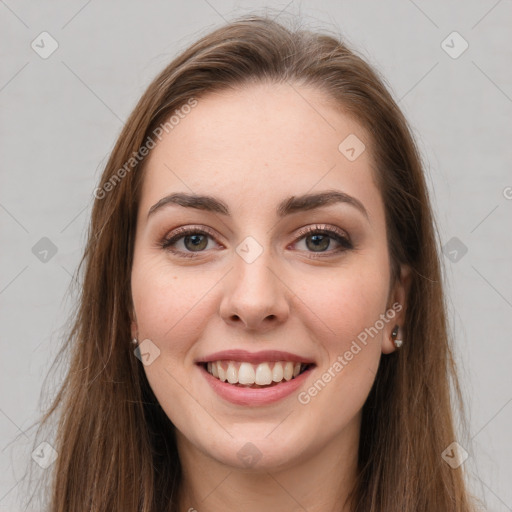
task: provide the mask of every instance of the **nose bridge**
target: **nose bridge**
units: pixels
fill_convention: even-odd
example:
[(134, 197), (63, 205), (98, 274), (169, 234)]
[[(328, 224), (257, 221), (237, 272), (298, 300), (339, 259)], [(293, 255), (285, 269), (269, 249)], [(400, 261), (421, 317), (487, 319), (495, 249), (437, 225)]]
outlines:
[(272, 268), (276, 263), (268, 246), (263, 247), (253, 239), (246, 240), (237, 247), (234, 266), (235, 291), (238, 298), (256, 304), (260, 303), (262, 306), (269, 303), (271, 297), (275, 297), (276, 289), (276, 275)]
[(234, 269), (230, 272), (229, 285), (225, 292), (221, 309), (221, 314), (226, 320), (240, 319), (247, 327), (256, 328), (266, 319), (283, 320), (286, 316), (288, 309), (285, 293), (286, 288), (279, 278), (278, 262), (267, 244), (261, 244), (252, 237), (248, 237), (239, 244), (234, 255)]

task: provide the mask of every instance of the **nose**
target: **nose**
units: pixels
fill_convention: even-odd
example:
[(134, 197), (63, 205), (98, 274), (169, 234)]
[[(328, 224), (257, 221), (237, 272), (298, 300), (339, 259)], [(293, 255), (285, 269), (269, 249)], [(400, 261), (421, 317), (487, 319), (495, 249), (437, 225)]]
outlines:
[(225, 280), (225, 289), (220, 308), (220, 314), (226, 323), (252, 331), (264, 332), (274, 329), (285, 322), (289, 315), (289, 304), (290, 290), (279, 276), (279, 272), (266, 249), (255, 261), (249, 263), (237, 255), (234, 256), (234, 267)]

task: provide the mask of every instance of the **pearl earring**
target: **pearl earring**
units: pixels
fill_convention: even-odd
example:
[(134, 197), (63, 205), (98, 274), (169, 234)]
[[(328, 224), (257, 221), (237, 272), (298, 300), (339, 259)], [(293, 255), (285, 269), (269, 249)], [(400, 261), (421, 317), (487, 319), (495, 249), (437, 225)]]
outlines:
[(133, 338), (132, 341), (132, 343), (136, 345), (138, 342), (137, 338)]
[(400, 339), (396, 339), (397, 335), (398, 335), (399, 327), (400, 326), (396, 325), (393, 330), (392, 333), (392, 339), (395, 346), (398, 350), (402, 345), (404, 340)]

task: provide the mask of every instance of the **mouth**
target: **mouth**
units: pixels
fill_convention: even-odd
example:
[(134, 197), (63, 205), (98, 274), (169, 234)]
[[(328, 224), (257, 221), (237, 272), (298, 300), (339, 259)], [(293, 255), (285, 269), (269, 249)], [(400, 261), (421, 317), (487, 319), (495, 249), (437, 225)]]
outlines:
[(211, 389), (222, 399), (238, 406), (251, 407), (263, 407), (278, 403), (291, 395), (307, 382), (316, 365), (315, 360), (306, 356), (279, 350), (267, 350), (256, 352), (237, 349), (229, 349), (199, 358), (195, 362)]
[(226, 360), (220, 359), (218, 360), (198, 363), (203, 369), (213, 377), (221, 382), (230, 384), (235, 387), (257, 389), (263, 389), (277, 386), (285, 382), (293, 380), (313, 367), (314, 363), (290, 361), (263, 361), (256, 364), (246, 361)]

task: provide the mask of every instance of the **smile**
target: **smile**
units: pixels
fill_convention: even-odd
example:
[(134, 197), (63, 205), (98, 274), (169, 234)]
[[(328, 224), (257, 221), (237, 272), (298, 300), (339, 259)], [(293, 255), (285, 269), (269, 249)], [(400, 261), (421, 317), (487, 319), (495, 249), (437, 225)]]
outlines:
[(237, 349), (230, 349), (199, 357), (195, 362), (206, 382), (214, 392), (223, 400), (239, 406), (267, 406), (280, 401), (290, 396), (306, 383), (316, 366), (316, 361), (311, 357), (278, 350), (267, 350), (256, 352)]
[(222, 382), (226, 382), (236, 386), (256, 388), (274, 386), (284, 381), (290, 381), (298, 376), (310, 366), (308, 363), (304, 363), (287, 361), (276, 361), (262, 362), (255, 364), (245, 361), (219, 360), (203, 363), (207, 372), (214, 377)]

